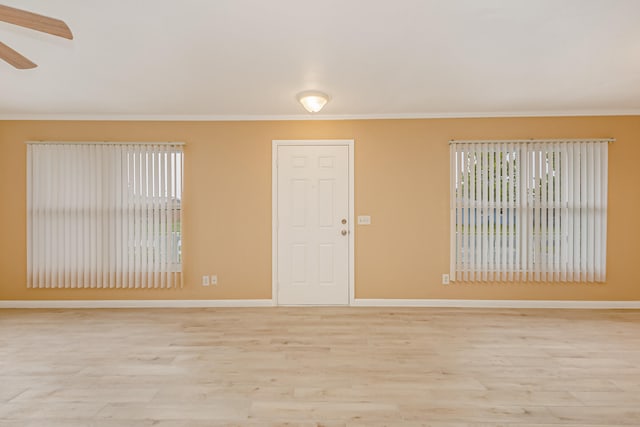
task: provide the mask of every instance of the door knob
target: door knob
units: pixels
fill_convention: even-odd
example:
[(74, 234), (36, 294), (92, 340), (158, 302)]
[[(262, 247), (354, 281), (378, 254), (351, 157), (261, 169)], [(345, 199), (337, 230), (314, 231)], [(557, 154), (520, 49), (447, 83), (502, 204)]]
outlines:
[(342, 224), (346, 224), (347, 223), (347, 219), (345, 218), (344, 217), (341, 221)]
[(344, 230), (341, 230), (341, 234), (344, 236), (347, 235), (348, 231), (346, 229), (342, 229)]

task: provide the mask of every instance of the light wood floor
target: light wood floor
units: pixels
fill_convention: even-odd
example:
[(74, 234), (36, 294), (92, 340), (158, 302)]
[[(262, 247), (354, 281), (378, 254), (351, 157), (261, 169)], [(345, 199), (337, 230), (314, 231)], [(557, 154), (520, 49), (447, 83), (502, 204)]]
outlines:
[(0, 426), (99, 426), (392, 426), (519, 426), (640, 426), (640, 311), (431, 309), (333, 308), (45, 310), (0, 310)]

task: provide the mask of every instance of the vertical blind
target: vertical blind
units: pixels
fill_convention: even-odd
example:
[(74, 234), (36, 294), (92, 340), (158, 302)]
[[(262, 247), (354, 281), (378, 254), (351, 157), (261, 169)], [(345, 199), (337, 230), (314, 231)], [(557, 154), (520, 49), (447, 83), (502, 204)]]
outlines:
[(453, 280), (470, 281), (548, 281), (603, 282), (606, 277), (607, 189), (607, 161), (609, 140), (515, 140), (511, 141), (452, 141), (450, 145), (451, 177), (451, 276)]
[(182, 144), (176, 143), (139, 144), (133, 143), (27, 143), (27, 286), (34, 288), (169, 288), (182, 287), (181, 262), (181, 211), (183, 155)]

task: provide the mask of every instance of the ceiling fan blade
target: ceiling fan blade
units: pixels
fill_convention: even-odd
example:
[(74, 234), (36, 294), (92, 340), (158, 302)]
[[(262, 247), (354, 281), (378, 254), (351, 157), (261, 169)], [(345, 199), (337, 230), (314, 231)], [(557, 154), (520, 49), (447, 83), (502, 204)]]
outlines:
[(0, 41), (0, 59), (1, 59), (18, 69), (31, 69), (37, 67), (37, 65), (16, 51)]
[(73, 35), (65, 22), (61, 20), (10, 7), (4, 5), (0, 5), (0, 20), (12, 24), (42, 32), (69, 39), (73, 39)]

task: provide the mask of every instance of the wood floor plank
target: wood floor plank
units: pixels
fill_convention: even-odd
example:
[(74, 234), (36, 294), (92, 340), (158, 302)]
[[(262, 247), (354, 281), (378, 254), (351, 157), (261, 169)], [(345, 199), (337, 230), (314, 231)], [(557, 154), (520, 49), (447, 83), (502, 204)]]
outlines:
[(550, 310), (415, 308), (278, 307), (270, 308), (181, 309), (0, 310), (0, 427), (28, 426), (161, 427), (269, 426), (520, 427), (640, 425), (640, 310)]

